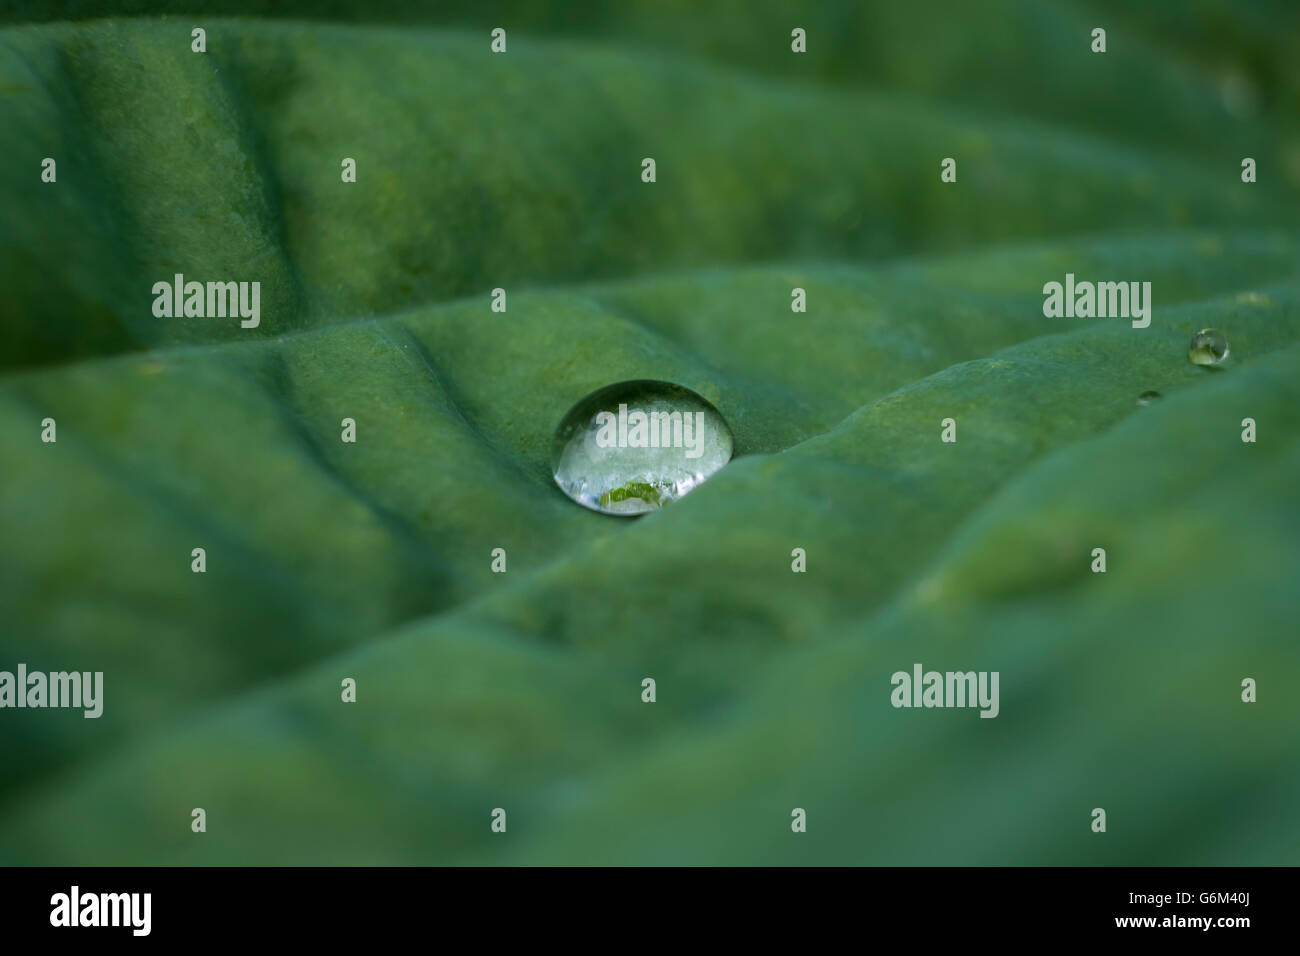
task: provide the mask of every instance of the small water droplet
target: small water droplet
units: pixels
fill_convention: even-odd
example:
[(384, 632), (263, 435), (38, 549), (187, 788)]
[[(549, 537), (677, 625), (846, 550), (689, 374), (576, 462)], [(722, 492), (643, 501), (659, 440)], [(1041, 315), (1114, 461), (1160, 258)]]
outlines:
[(609, 385), (580, 400), (563, 418), (556, 430), (552, 454), (554, 480), (567, 495), (583, 506), (607, 514), (636, 515), (654, 511), (688, 493), (723, 467), (732, 457), (733, 438), (720, 412), (701, 396), (684, 387), (660, 381), (638, 380)]
[(1203, 329), (1194, 335), (1189, 346), (1188, 355), (1189, 361), (1198, 365), (1218, 365), (1229, 355), (1229, 344), (1225, 336), (1219, 331), (1215, 329)]
[(1145, 391), (1137, 399), (1137, 405), (1142, 406), (1148, 406), (1162, 397), (1160, 393), (1156, 391)]

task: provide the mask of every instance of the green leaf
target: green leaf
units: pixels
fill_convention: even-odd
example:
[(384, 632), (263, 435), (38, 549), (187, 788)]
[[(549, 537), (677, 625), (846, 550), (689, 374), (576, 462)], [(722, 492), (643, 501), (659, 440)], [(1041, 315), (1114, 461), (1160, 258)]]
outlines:
[[(1224, 105), (1192, 34), (1169, 52), (1143, 38), (1143, 16), (1110, 12), (1112, 54), (1086, 52), (1095, 17), (1005, 2), (1002, 32), (955, 2), (949, 27), (989, 41), (917, 45), (933, 14), (844, 3), (793, 25), (781, 4), (702, 12), (645, 2), (545, 21), (521, 3), (483, 21), (467, 3), (436, 18), (381, 3), (382, 26), (203, 17), (209, 53), (190, 53), (191, 16), (6, 26), (0, 33), (0, 282), (0, 463), (0, 669), (104, 671), (105, 713), (0, 709), (0, 861), (25, 864), (574, 863), (1294, 863), (1300, 843), (1295, 631), (1300, 449), (1300, 233), (1288, 85), (1261, 66), (1254, 112)], [(642, 378), (676, 381), (709, 399), (732, 425), (738, 458), (689, 497), (645, 518), (622, 522), (576, 507), (552, 483), (552, 430), (575, 401), (605, 384)], [(890, 676), (912, 667), (1000, 672), (1000, 714), (892, 708)], [(261, 281), (262, 322), (154, 317), (152, 287), (179, 272), (191, 279)], [(1152, 323), (1043, 317), (1043, 283), (1078, 278), (1152, 282)], [(1243, 17), (1240, 63), (1282, 63), (1292, 41)], [(1190, 366), (1186, 343), (1203, 327), (1223, 329), (1233, 350), (1222, 368)], [(489, 53), (488, 28), (509, 27), (509, 53)], [(790, 26), (809, 28), (807, 57), (789, 53)], [(1241, 156), (1259, 158), (1260, 182), (1240, 182)], [(958, 183), (939, 182), (942, 157), (958, 157)], [(41, 157), (58, 157), (58, 183), (40, 182)], [(489, 832), (492, 808), (508, 809), (508, 834)], [(791, 808), (808, 809), (808, 833), (790, 833)], [(1091, 834), (1089, 812), (1107, 808), (1109, 833)], [(1241, 678), (1259, 680), (1259, 702), (1240, 702)], [(206, 808), (209, 833), (190, 832), (191, 808)], [(341, 158), (357, 159), (357, 183), (339, 181)], [(658, 182), (640, 182), (642, 157), (656, 157)], [(1107, 573), (1089, 571), (1092, 548), (1107, 549)], [(192, 548), (206, 549), (207, 573), (190, 573)], [(57, 419), (58, 442), (40, 442), (43, 418)], [(808, 572), (791, 573), (791, 549), (806, 549)], [(656, 678), (657, 703), (640, 702), (643, 677)], [(808, 313), (790, 312), (794, 287), (807, 290)], [(508, 289), (508, 312), (488, 308), (495, 287)], [(357, 443), (340, 442), (341, 419), (357, 421)], [(345, 677), (357, 680), (357, 703), (339, 701)], [(958, 442), (939, 441), (943, 419), (957, 421)], [(507, 574), (490, 571), (496, 547), (509, 553)]]

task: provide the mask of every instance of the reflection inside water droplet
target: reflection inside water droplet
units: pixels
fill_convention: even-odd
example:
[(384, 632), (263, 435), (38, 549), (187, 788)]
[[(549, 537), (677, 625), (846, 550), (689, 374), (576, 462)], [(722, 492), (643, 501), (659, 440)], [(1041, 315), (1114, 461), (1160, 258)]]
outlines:
[(1137, 397), (1137, 404), (1140, 406), (1146, 406), (1151, 404), (1162, 397), (1158, 391), (1146, 391)]
[(605, 387), (580, 400), (563, 418), (556, 430), (552, 459), (554, 480), (571, 499), (588, 508), (608, 514), (636, 515), (654, 511), (688, 493), (723, 467), (732, 456), (733, 440), (726, 422), (712, 405), (690, 389), (664, 382), (638, 379)]
[(1203, 329), (1194, 335), (1189, 346), (1188, 357), (1190, 362), (1199, 365), (1218, 365), (1229, 355), (1229, 344), (1225, 336), (1218, 329)]

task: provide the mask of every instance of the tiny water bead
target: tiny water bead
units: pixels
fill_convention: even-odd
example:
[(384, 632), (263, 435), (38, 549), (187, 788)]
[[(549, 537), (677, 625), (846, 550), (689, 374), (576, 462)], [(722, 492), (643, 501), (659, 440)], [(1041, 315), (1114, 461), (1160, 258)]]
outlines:
[(662, 381), (634, 380), (607, 386), (583, 398), (565, 415), (556, 430), (552, 459), (554, 480), (568, 496), (586, 508), (608, 514), (631, 516), (651, 512), (685, 495), (721, 469), (731, 459), (734, 441), (724, 418), (707, 400), (687, 388)]
[(1147, 406), (1161, 398), (1161, 394), (1157, 391), (1146, 391), (1137, 397), (1137, 404), (1140, 406)]
[(1197, 365), (1218, 365), (1229, 355), (1229, 344), (1225, 336), (1217, 329), (1203, 329), (1194, 335), (1189, 346), (1188, 355), (1189, 361)]

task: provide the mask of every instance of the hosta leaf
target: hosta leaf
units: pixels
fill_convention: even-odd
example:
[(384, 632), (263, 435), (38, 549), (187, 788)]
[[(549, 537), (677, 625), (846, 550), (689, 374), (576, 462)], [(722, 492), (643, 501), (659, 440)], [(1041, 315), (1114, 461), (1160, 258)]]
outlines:
[[(319, 22), (256, 19), (257, 5), (219, 5), (203, 56), (189, 51), (193, 15), (85, 21), (77, 3), (54, 8), (68, 20), (0, 29), (2, 359), (0, 377), (0, 668), (104, 671), (105, 711), (0, 710), (0, 861), (15, 863), (1295, 863), (1299, 846), (1294, 640), (1300, 451), (1300, 254), (1290, 84), (1263, 67), (1250, 110), (1223, 92), (1192, 29), (1156, 41), (1145, 15), (1100, 6), (1058, 13), (1011, 1), (945, 8), (957, 34), (1002, 16), (985, 47), (944, 39), (916, 49), (933, 18), (916, 5), (825, 5), (805, 12), (811, 52), (795, 59), (784, 5), (621, 4), (586, 17), (506, 3), (489, 22), (464, 3), (433, 15), (381, 3), (367, 25), (327, 4)], [(551, 481), (551, 433), (567, 409), (597, 387), (640, 377), (678, 382), (713, 402), (734, 430), (737, 459), (692, 495), (647, 518), (621, 522), (577, 508)], [(890, 707), (890, 674), (924, 666), (1001, 673), (1000, 715)], [(174, 275), (262, 283), (262, 322), (154, 316), (151, 286)], [(1065, 277), (1152, 283), (1153, 320), (1045, 318), (1042, 286)], [(1187, 341), (1204, 327), (1222, 328), (1233, 349), (1221, 368), (1188, 364)], [(1291, 39), (1256, 29), (1246, 14), (1239, 43), (1257, 63), (1284, 63)], [(1113, 56), (1086, 53), (1097, 11), (1110, 16)], [(509, 54), (490, 54), (487, 29), (509, 26)], [(489, 832), (491, 808), (509, 809), (508, 837)], [(958, 183), (939, 182), (940, 158), (959, 157)], [(1242, 156), (1259, 158), (1260, 182), (1240, 182)], [(41, 157), (58, 156), (58, 183), (40, 182)], [(1095, 806), (1112, 817), (1104, 838), (1087, 829)], [(790, 833), (791, 808), (808, 809), (808, 833)], [(1259, 680), (1259, 703), (1240, 702), (1242, 678)], [(358, 183), (340, 182), (341, 158), (357, 158)], [(190, 809), (202, 806), (211, 832), (190, 832)], [(1092, 548), (1107, 548), (1107, 573), (1089, 571)], [(342, 678), (357, 680), (358, 703), (339, 701)], [(640, 181), (642, 157), (657, 158), (658, 181)], [(207, 550), (207, 573), (190, 573), (193, 547)], [(657, 703), (640, 702), (643, 677), (657, 679)], [(58, 442), (39, 441), (44, 417), (58, 421)], [(491, 573), (492, 549), (509, 553), (508, 573)], [(791, 289), (807, 290), (808, 312), (791, 312)], [(791, 549), (807, 551), (808, 572), (791, 573)], [(508, 290), (507, 312), (488, 308), (495, 287)], [(357, 443), (339, 441), (343, 418), (357, 422)], [(958, 442), (939, 441), (943, 419), (957, 421)]]

